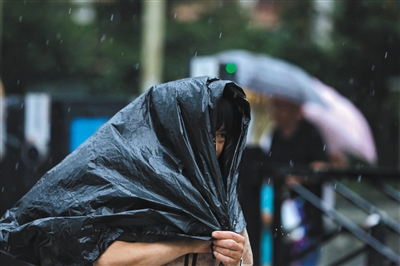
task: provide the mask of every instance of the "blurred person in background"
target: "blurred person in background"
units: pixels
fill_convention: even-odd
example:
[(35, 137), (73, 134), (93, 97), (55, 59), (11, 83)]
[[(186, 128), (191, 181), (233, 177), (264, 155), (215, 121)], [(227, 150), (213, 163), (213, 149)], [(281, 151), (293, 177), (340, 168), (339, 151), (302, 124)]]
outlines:
[(265, 256), (270, 253), (272, 244), (268, 240), (264, 241), (261, 232), (262, 229), (266, 233), (270, 232), (262, 225), (260, 209), (263, 204), (267, 202), (271, 195), (267, 194), (264, 198), (266, 201), (260, 200), (261, 194), (261, 188), (263, 181), (263, 176), (262, 167), (266, 154), (261, 148), (259, 144), (260, 138), (265, 130), (265, 126), (271, 123), (268, 110), (268, 97), (259, 94), (247, 89), (245, 90), (246, 96), (251, 106), (251, 120), (247, 137), (246, 144), (241, 164), (238, 185), (239, 199), (247, 225), (247, 230), (251, 243), (252, 248), (254, 265), (259, 265), (265, 260)]
[(272, 183), (271, 179), (269, 179), (264, 181), (261, 187), (260, 198), (260, 206), (262, 229), (261, 229), (260, 252), (261, 252), (260, 257), (260, 265), (265, 266), (272, 265), (272, 239), (271, 228), (273, 216), (273, 201), (274, 195)]
[[(318, 130), (303, 118), (300, 105), (282, 98), (275, 97), (271, 99), (271, 106), (272, 118), (274, 127), (270, 131), (271, 135), (266, 134), (261, 138), (260, 143), (267, 155), (265, 167), (272, 168), (301, 166), (310, 167), (315, 170), (321, 170), (326, 168), (329, 161), (323, 139)], [(301, 199), (296, 194), (289, 190), (288, 185), (295, 183), (300, 183), (318, 197), (322, 198), (322, 185), (317, 183), (307, 182), (296, 176), (289, 175), (283, 183), (282, 189), (282, 182), (274, 182), (273, 187), (274, 199), (272, 225), (271, 224), (273, 243), (273, 265), (289, 265), (288, 257), (288, 252), (299, 252), (316, 238), (323, 233), (322, 213), (317, 208)], [(298, 213), (292, 213), (299, 223), (300, 232), (287, 248), (283, 248), (282, 238), (274, 238), (274, 234), (282, 234), (282, 226), (288, 217), (281, 217), (281, 205), (286, 210), (290, 210)], [(291, 265), (317, 265), (320, 253), (319, 248), (297, 261)], [(264, 226), (269, 226), (270, 219), (263, 219)], [(288, 195), (287, 201), (282, 201), (282, 195)]]

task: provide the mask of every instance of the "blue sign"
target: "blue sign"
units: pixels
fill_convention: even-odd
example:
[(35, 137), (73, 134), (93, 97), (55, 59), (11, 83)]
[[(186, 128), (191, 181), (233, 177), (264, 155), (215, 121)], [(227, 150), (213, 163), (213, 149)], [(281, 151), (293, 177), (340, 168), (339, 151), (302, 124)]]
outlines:
[(70, 132), (70, 152), (74, 151), (80, 145), (92, 135), (105, 123), (109, 120), (109, 118), (103, 117), (78, 117), (73, 119), (71, 123)]

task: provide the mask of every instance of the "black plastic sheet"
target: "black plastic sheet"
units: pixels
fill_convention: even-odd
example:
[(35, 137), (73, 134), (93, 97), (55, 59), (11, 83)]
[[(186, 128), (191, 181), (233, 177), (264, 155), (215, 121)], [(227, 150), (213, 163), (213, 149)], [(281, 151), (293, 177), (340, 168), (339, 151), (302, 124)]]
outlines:
[[(206, 77), (175, 81), (155, 86), (120, 111), (77, 149), (42, 177), (34, 187), (1, 218), (0, 251), (21, 260), (40, 265), (89, 265), (99, 257), (111, 243), (123, 235), (133, 240), (148, 241), (155, 236), (187, 237), (210, 241), (213, 230), (229, 230), (241, 233), (245, 226), (244, 218), (238, 201), (236, 189), (239, 163), (244, 147), (250, 116), (250, 109), (243, 90), (232, 82)], [(228, 139), (225, 145), (227, 160), (221, 172), (216, 156), (214, 140), (216, 127), (212, 122), (216, 104), (224, 92), (237, 102), (241, 133)]]

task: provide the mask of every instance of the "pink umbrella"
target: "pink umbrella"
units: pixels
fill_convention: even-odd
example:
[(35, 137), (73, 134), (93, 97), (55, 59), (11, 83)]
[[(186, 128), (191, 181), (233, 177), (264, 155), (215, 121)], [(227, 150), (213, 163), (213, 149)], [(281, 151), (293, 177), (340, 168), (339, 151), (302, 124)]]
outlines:
[(330, 154), (349, 154), (364, 160), (369, 163), (376, 163), (377, 157), (375, 144), (371, 130), (368, 123), (362, 113), (355, 107), (353, 103), (332, 88), (315, 79), (315, 85), (311, 86), (324, 102), (326, 106), (321, 105), (313, 102), (306, 102), (302, 107), (305, 118), (317, 126), (323, 135), (327, 144), (327, 149)]

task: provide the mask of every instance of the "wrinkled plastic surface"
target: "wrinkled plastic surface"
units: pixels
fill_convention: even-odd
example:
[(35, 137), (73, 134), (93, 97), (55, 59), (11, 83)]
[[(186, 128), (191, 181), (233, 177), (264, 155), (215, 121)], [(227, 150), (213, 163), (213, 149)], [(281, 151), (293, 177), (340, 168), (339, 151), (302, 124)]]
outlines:
[[(148, 241), (155, 236), (187, 237), (210, 241), (212, 230), (231, 230), (240, 233), (246, 225), (236, 194), (237, 170), (245, 142), (250, 115), (249, 105), (241, 88), (233, 83), (207, 77), (180, 80), (155, 86), (120, 111), (77, 149), (42, 177), (35, 186), (1, 218), (0, 250), (26, 262), (43, 265), (91, 265), (111, 243), (123, 235), (134, 241), (141, 235), (140, 241)], [(224, 185), (216, 156), (214, 138), (216, 129), (212, 119), (217, 101), (224, 92), (235, 98), (240, 114), (242, 132), (227, 142), (225, 148), (230, 155), (225, 167), (227, 174), (227, 185)]]

